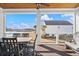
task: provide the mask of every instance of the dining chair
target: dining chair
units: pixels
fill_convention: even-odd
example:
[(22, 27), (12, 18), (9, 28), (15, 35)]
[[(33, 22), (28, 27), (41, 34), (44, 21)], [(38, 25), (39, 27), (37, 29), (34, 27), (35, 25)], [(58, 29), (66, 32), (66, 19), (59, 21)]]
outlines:
[(2, 54), (1, 49), (2, 49), (1, 45), (1, 41), (0, 44), (0, 57)]
[(27, 45), (27, 55), (32, 55), (33, 56), (37, 54), (35, 49), (36, 45), (37, 33), (34, 41), (34, 42)]
[(13, 37), (20, 37), (21, 36), (20, 33), (15, 33), (14, 32)]
[(29, 33), (24, 33), (23, 32), (22, 37), (29, 37)]
[(5, 55), (10, 56), (18, 56), (19, 54), (18, 46), (17, 39), (15, 38), (4, 38), (6, 37), (2, 38), (4, 46), (4, 49), (6, 53)]

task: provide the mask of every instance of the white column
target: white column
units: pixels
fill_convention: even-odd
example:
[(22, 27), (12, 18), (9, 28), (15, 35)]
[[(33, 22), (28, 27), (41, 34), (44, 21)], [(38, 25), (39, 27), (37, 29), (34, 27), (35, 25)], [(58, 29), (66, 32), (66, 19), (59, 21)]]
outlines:
[(74, 13), (73, 18), (73, 38), (75, 39), (76, 27), (76, 13)]
[(0, 8), (0, 38), (2, 38), (4, 34), (4, 19), (3, 16), (4, 18), (3, 14), (3, 10), (4, 9)]
[(36, 33), (38, 36), (37, 37), (36, 44), (38, 44), (38, 46), (41, 42), (41, 18), (40, 11), (41, 10), (37, 9), (37, 16), (36, 23), (37, 21), (36, 28)]

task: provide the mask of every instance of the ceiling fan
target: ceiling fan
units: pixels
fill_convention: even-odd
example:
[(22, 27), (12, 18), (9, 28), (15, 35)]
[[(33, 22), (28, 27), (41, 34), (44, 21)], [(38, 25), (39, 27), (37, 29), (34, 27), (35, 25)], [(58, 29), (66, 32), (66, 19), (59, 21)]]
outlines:
[(38, 9), (42, 7), (43, 6), (49, 6), (49, 4), (45, 3), (35, 3), (37, 8)]

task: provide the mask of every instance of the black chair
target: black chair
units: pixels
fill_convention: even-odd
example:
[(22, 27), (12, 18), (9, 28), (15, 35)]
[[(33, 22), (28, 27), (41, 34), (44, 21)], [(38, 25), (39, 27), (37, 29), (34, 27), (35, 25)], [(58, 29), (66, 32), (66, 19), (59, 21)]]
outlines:
[(1, 41), (0, 44), (0, 56), (2, 56), (2, 50)]
[(21, 36), (20, 33), (15, 33), (14, 32), (13, 37), (20, 37)]
[(23, 32), (22, 37), (29, 37), (29, 33), (24, 33)]
[(27, 45), (27, 55), (30, 55), (28, 56), (33, 55), (31, 56), (37, 55), (35, 48), (36, 43), (37, 35), (36, 36), (34, 42)]
[(15, 38), (2, 38), (4, 47), (4, 51), (5, 50), (3, 55), (10, 56), (18, 56), (19, 54), (18, 46), (17, 39)]

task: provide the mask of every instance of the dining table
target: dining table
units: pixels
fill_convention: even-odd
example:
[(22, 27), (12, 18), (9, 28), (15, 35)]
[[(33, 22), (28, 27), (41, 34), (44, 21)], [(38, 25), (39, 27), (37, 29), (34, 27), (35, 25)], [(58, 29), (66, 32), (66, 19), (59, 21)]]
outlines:
[(27, 42), (31, 41), (32, 38), (30, 37), (17, 37), (17, 42)]
[[(21, 50), (26, 47), (27, 47), (27, 44), (29, 44), (32, 38), (30, 37), (17, 37), (18, 47), (19, 51), (21, 48)], [(19, 54), (20, 56), (20, 51)]]

